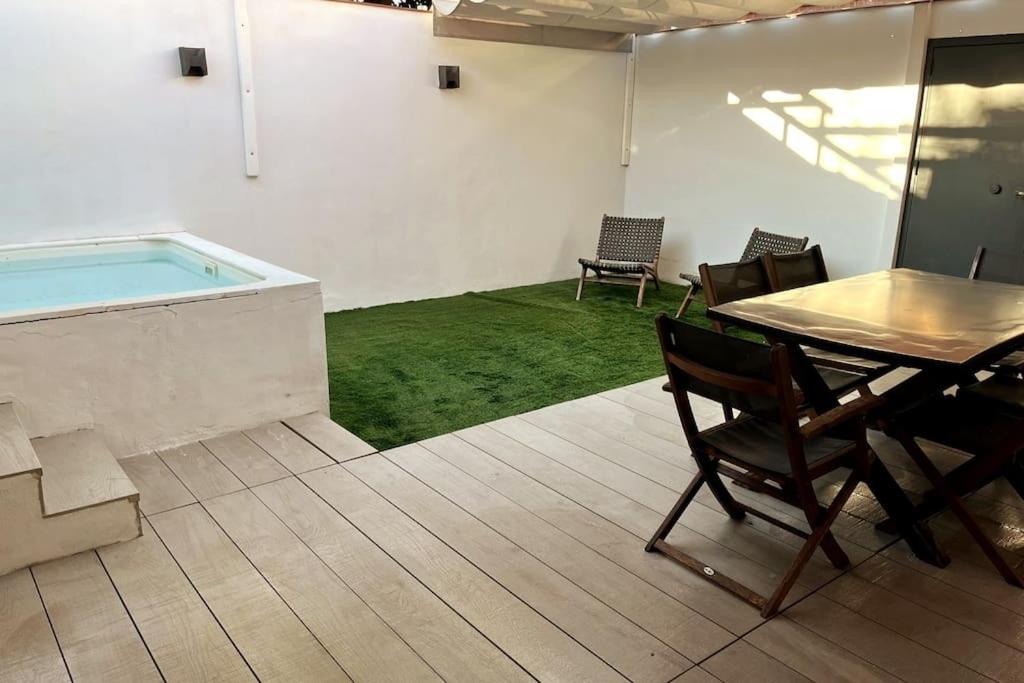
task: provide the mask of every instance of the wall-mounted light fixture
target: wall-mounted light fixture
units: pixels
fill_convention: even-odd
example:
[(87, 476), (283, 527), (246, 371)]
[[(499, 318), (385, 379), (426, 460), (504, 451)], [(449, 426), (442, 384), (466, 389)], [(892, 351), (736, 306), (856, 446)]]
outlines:
[(439, 89), (458, 89), (460, 86), (460, 66), (438, 65), (439, 81)]
[(207, 75), (208, 71), (205, 48), (178, 47), (182, 76), (191, 77), (202, 77)]

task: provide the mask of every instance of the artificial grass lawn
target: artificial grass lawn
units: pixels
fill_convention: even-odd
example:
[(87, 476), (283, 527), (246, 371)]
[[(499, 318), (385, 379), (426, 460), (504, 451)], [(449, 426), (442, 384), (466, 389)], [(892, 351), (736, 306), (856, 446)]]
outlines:
[[(332, 419), (379, 449), (386, 449), (658, 376), (664, 371), (653, 321), (658, 312), (676, 313), (687, 287), (663, 284), (660, 292), (649, 286), (643, 309), (635, 308), (635, 287), (587, 285), (582, 302), (574, 301), (576, 281), (572, 280), (429, 300), (388, 305), (327, 314), (326, 329)], [(687, 311), (686, 319), (707, 326), (703, 298), (697, 297)]]

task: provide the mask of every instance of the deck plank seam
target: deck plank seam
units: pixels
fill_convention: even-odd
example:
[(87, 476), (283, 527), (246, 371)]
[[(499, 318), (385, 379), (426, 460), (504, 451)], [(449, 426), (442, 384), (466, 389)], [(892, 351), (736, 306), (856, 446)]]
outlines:
[(28, 569), (37, 597), (45, 615), (51, 633), (53, 637), (69, 680), (70, 681), (74, 680), (71, 674), (67, 659), (63, 652), (63, 648), (55, 630), (49, 611), (44, 600), (35, 575), (34, 568), (30, 567)]

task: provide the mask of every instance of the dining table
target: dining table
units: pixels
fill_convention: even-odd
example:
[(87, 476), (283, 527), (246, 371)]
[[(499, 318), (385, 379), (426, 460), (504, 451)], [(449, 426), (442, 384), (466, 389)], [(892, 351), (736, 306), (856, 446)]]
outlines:
[[(727, 303), (707, 309), (708, 318), (761, 334), (771, 343), (782, 343), (789, 347), (795, 378), (811, 408), (821, 413), (837, 406), (838, 400), (811, 365), (806, 350), (817, 349), (918, 370), (879, 395), (884, 399), (870, 418), (878, 424), (897, 424), (901, 414), (954, 387), (976, 383), (977, 374), (1024, 345), (1024, 287), (936, 274), (911, 269), (895, 268)], [(935, 541), (920, 512), (877, 457), (866, 483), (888, 516), (888, 528), (901, 534), (919, 558), (942, 568), (949, 560)], [(973, 490), (997, 474), (993, 469), (1001, 465), (974, 458), (942, 476), (942, 484), (961, 494)]]

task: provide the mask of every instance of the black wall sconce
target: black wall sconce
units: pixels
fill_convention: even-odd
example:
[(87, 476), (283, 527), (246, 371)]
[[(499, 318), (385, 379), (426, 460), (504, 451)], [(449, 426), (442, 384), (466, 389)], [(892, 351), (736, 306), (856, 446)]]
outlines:
[(205, 48), (178, 47), (182, 76), (191, 77), (202, 77), (207, 76), (208, 72)]
[(460, 86), (460, 66), (438, 65), (439, 79), (439, 89), (458, 89)]

